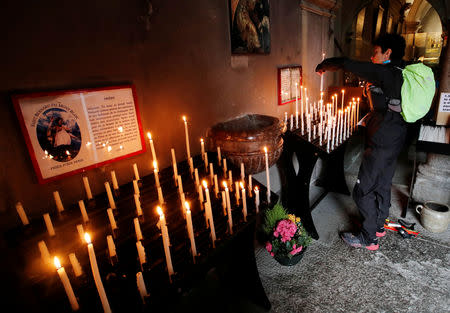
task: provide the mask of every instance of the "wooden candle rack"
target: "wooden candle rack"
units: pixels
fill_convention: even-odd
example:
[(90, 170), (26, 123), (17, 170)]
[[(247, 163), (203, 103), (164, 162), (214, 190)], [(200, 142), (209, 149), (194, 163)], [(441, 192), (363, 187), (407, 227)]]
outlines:
[[(163, 209), (166, 218), (171, 244), (171, 254), (175, 275), (169, 280), (160, 229), (156, 226), (160, 218), (155, 209), (159, 203), (153, 173), (141, 178), (140, 198), (143, 215), (140, 221), (147, 261), (142, 268), (138, 258), (133, 218), (137, 217), (132, 181), (119, 187), (120, 193), (115, 195), (116, 208), (114, 212), (118, 229), (112, 233), (106, 210), (109, 206), (106, 193), (99, 194), (90, 202), (85, 201), (89, 219), (88, 224), (83, 224), (78, 203), (69, 206), (60, 214), (51, 214), (56, 236), (49, 237), (43, 219), (31, 221), (30, 225), (13, 229), (6, 234), (7, 241), (11, 249), (11, 257), (16, 258), (16, 280), (22, 292), (17, 298), (26, 302), (32, 312), (57, 312), (72, 311), (54, 266), (43, 263), (38, 247), (38, 241), (45, 241), (51, 256), (58, 256), (67, 272), (80, 305), (80, 312), (103, 312), (102, 306), (92, 276), (86, 244), (79, 236), (76, 225), (80, 223), (91, 236), (104, 286), (113, 312), (176, 312), (179, 305), (192, 289), (205, 279), (205, 275), (221, 262), (227, 262), (230, 271), (239, 274), (238, 281), (225, 283), (238, 289), (247, 288), (243, 291), (254, 301), (267, 309), (270, 305), (259, 280), (253, 250), (259, 216), (256, 212), (254, 194), (249, 198), (247, 189), (247, 222), (243, 221), (242, 202), (237, 207), (234, 189), (230, 194), (233, 222), (233, 236), (228, 232), (228, 217), (223, 215), (221, 193), (216, 197), (201, 156), (195, 156), (194, 165), (199, 171), (200, 181), (206, 178), (209, 187), (217, 239), (214, 249), (211, 244), (210, 231), (206, 226), (204, 212), (201, 208), (193, 176), (186, 161), (178, 163), (178, 171), (182, 178), (185, 197), (190, 204), (198, 256), (194, 264), (179, 194), (174, 180), (172, 166), (161, 170), (159, 176), (165, 202)], [(149, 296), (142, 302), (136, 284), (136, 274), (142, 271)], [(75, 253), (84, 273), (79, 278), (75, 276), (68, 257), (69, 253)], [(266, 188), (254, 179), (252, 184), (260, 189), (260, 211), (269, 206), (266, 200)], [(113, 235), (118, 257), (110, 260), (107, 245), (107, 235)], [(218, 174), (219, 184), (224, 180), (223, 171), (215, 161), (213, 173)], [(240, 177), (240, 169), (230, 166), (234, 178)], [(217, 160), (216, 153), (208, 153), (208, 160)], [(271, 201), (276, 204), (277, 194), (271, 194)], [(185, 306), (181, 311), (188, 312), (189, 308)]]

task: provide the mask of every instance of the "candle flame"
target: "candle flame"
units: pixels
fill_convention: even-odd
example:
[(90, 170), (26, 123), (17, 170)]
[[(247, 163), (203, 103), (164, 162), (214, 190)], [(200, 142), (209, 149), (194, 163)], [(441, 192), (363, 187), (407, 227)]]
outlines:
[(343, 93), (345, 93), (345, 90), (343, 89), (340, 91)]
[(244, 188), (243, 182), (238, 183), (240, 184), (241, 189), (245, 189)]
[(223, 181), (222, 183), (225, 188), (227, 188), (227, 184), (226, 181)]
[(109, 145), (107, 149), (109, 153), (112, 149), (111, 145), (110, 147)]
[(69, 151), (67, 149), (66, 151), (66, 155), (70, 156), (71, 155)]
[(61, 268), (61, 264), (59, 259), (57, 259), (59, 258), (55, 256), (54, 259), (54, 263), (56, 268), (59, 269)]
[(86, 243), (90, 244), (91, 243), (91, 239), (90, 235), (86, 232), (84, 235), (84, 236)]
[(268, 151), (266, 146), (264, 146), (264, 150), (267, 154), (267, 150)]
[(163, 212), (160, 206), (157, 206), (157, 213), (161, 216), (163, 216)]
[(203, 185), (206, 190), (208, 186), (206, 180), (202, 180), (202, 185)]
[(158, 161), (153, 161), (153, 166), (156, 171), (158, 169), (157, 162)]
[(202, 144), (204, 142), (203, 138), (201, 138), (200, 141)]
[(183, 121), (186, 122), (186, 116), (182, 116)]
[(258, 191), (259, 189), (256, 185), (254, 188), (255, 191)]
[(152, 137), (150, 132), (147, 132), (147, 137), (148, 135), (149, 140), (152, 140)]
[(185, 202), (186, 212), (190, 212), (190, 207), (188, 202), (186, 200)]
[(357, 99), (358, 103), (360, 100), (359, 96)]
[(119, 126), (118, 129), (119, 132), (123, 132), (123, 127), (121, 126)]

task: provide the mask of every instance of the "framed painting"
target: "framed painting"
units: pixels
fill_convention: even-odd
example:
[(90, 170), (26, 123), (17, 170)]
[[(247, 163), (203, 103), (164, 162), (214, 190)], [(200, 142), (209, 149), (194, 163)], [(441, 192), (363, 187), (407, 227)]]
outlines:
[(302, 95), (300, 91), (300, 87), (302, 84), (302, 67), (299, 65), (290, 65), (288, 66), (283, 66), (278, 68), (278, 105), (282, 105), (296, 102), (300, 99)]
[(270, 15), (269, 0), (229, 0), (231, 49), (232, 54), (266, 54), (270, 53)]
[(137, 104), (136, 92), (133, 84), (107, 87), (21, 94), (12, 95), (12, 99), (39, 183), (45, 183), (82, 172), (89, 169), (145, 152), (145, 142)]

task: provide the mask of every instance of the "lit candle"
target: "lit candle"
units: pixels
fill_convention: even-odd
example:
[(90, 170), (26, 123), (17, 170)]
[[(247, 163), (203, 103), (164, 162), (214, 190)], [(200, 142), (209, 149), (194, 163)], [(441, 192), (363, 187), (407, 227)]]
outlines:
[(134, 162), (133, 167), (135, 178), (135, 179), (139, 181), (140, 179), (139, 173), (138, 170), (136, 162), (135, 164)]
[(142, 300), (145, 304), (145, 299), (148, 295), (144, 280), (142, 272), (138, 272), (136, 275), (137, 287)]
[(38, 245), (43, 263), (46, 267), (48, 265), (51, 263), (51, 259), (50, 254), (47, 247), (45, 243), (46, 242), (42, 240), (38, 242)]
[(186, 214), (186, 220), (188, 233), (191, 245), (191, 252), (193, 257), (193, 261), (195, 264), (195, 256), (197, 256), (197, 253), (195, 240), (193, 226), (191, 215), (190, 207), (188, 203), (189, 202), (185, 202)]
[(158, 194), (158, 198), (160, 205), (163, 205), (164, 203), (164, 199), (162, 191), (162, 187), (158, 187), (157, 190)]
[(140, 194), (140, 191), (138, 186), (138, 182), (137, 180), (133, 180), (133, 183), (134, 193), (138, 195)]
[(242, 189), (242, 195), (243, 209), (243, 213), (244, 221), (247, 222), (247, 212), (246, 195), (246, 191), (243, 183), (241, 181), (240, 186)]
[(199, 198), (200, 206), (203, 211), (203, 205), (204, 199), (203, 194), (203, 190), (201, 185), (199, 185), (197, 191), (198, 189)]
[(181, 206), (182, 212), (185, 219), (185, 214), (184, 205), (186, 201), (185, 196), (185, 195), (183, 192), (180, 196)]
[(204, 158), (205, 172), (209, 171), (208, 170), (208, 156), (206, 151), (204, 154)]
[(231, 236), (233, 233), (233, 225), (231, 209), (231, 205), (230, 201), (229, 190), (225, 181), (224, 180), (223, 184), (225, 188), (226, 200), (227, 211), (228, 219), (228, 223), (229, 229)]
[(111, 171), (111, 176), (114, 190), (118, 190), (119, 188), (118, 182), (116, 176), (116, 175), (114, 170)]
[(98, 267), (94, 249), (92, 242), (91, 244), (91, 239), (88, 233), (85, 233), (85, 239), (87, 244), (89, 256), (92, 272), (97, 289), (99, 294), (103, 309), (105, 313), (110, 313), (111, 309), (104, 289), (100, 274)]
[(157, 160), (154, 146), (151, 134), (152, 133), (148, 132), (147, 135), (148, 136), (151, 148), (152, 156), (152, 161), (156, 161)]
[(153, 161), (154, 172), (155, 184), (158, 189), (160, 186), (158, 171), (157, 161)]
[(108, 235), (107, 238), (107, 243), (109, 255), (111, 258), (117, 256), (115, 244), (113, 240), (113, 239), (112, 235)]
[(147, 263), (146, 262), (146, 254), (144, 246), (143, 246), (141, 241), (137, 241), (136, 243), (137, 253), (138, 251), (138, 256), (141, 267), (142, 270), (143, 268), (143, 264)]
[(249, 196), (252, 197), (252, 175), (249, 175), (248, 178), (248, 188)]
[(205, 208), (206, 216), (208, 217), (209, 225), (211, 233), (211, 237), (212, 243), (213, 248), (215, 248), (215, 243), (216, 237), (214, 223), (212, 212), (212, 208), (210, 199), (209, 192), (206, 181), (204, 179), (203, 182), (202, 182), (205, 189), (206, 201)]
[(205, 148), (204, 147), (204, 142), (203, 138), (200, 139), (201, 145), (201, 151), (202, 159), (204, 159)]
[(194, 171), (193, 159), (192, 157), (187, 161), (189, 161), (189, 165), (191, 176), (191, 178)]
[(75, 276), (78, 277), (82, 275), (83, 273), (81, 266), (77, 258), (76, 257), (75, 253), (70, 253), (69, 256), (69, 260), (72, 266)]
[(223, 214), (225, 217), (227, 214), (226, 200), (226, 196), (225, 191), (221, 191), (221, 198), (222, 202)]
[(85, 241), (84, 237), (84, 232), (85, 234), (83, 227), (83, 225), (81, 224), (77, 224), (76, 226), (81, 242), (85, 243), (83, 242)]
[(188, 161), (191, 156), (190, 154), (189, 139), (188, 129), (186, 117), (184, 115), (182, 118), (184, 122), (185, 129), (186, 143), (187, 157)]
[(138, 218), (134, 218), (134, 222), (136, 237), (137, 241), (142, 240), (143, 238), (139, 222), (139, 219)]
[(195, 168), (194, 173), (195, 181), (196, 189), (198, 189), (199, 183), (199, 179), (198, 170), (199, 169)]
[(58, 191), (54, 191), (53, 194), (57, 209), (60, 214), (61, 212), (65, 210), (64, 209), (60, 196)]
[(358, 96), (357, 101), (357, 124), (359, 121), (359, 107), (360, 99)]
[(114, 230), (118, 228), (116, 222), (111, 208), (109, 208), (107, 209), (107, 213), (110, 223), (111, 229)]
[(173, 175), (175, 182), (176, 186), (177, 184), (177, 179), (178, 175), (177, 164), (175, 155), (175, 151), (172, 147), (171, 151), (172, 157), (172, 161), (174, 176)]
[(291, 114), (290, 117), (290, 130), (293, 130), (293, 114)]
[(332, 138), (331, 149), (334, 149), (335, 139), (335, 135), (336, 121), (336, 117), (333, 117), (332, 124)]
[(83, 199), (78, 201), (79, 206), (82, 216), (83, 222), (86, 223), (89, 221), (89, 217), (88, 217), (84, 203)]
[(259, 206), (260, 202), (259, 197), (259, 190), (257, 186), (256, 185), (254, 189), (255, 193), (255, 203), (256, 213), (260, 212), (259, 211)]
[(218, 160), (218, 165), (221, 166), (221, 150), (219, 146), (217, 146)]
[(50, 236), (55, 236), (55, 232), (51, 219), (49, 215), (49, 213), (47, 213), (43, 215), (46, 227), (48, 232)]
[(285, 112), (284, 113), (284, 123), (286, 126), (287, 128), (287, 123), (288, 119), (287, 114), (289, 113)]
[(17, 202), (16, 205), (16, 210), (20, 218), (23, 225), (25, 226), (29, 224), (29, 221), (27, 216), (21, 203), (22, 202)]
[[(320, 85), (321, 99), (322, 99), (323, 83), (323, 72), (321, 75)], [(322, 61), (324, 60), (325, 54), (326, 53), (322, 53)]]
[(343, 132), (343, 141), (347, 140), (346, 139), (347, 119), (347, 108), (345, 108), (344, 111), (344, 117)]
[(345, 91), (343, 88), (341, 91), (342, 95), (341, 110), (345, 109), (343, 108), (344, 102), (344, 97)]
[(138, 194), (134, 194), (135, 205), (136, 207), (137, 214), (138, 216), (142, 216), (143, 213), (142, 210), (140, 202), (139, 196)]
[(303, 85), (301, 85), (301, 91), (300, 95), (301, 101), (300, 107), (301, 113), (300, 112), (301, 122), (301, 128), (302, 136), (304, 132), (303, 117)]
[(59, 259), (55, 256), (54, 259), (54, 263), (58, 274), (64, 287), (65, 291), (70, 303), (71, 307), (73, 311), (77, 311), (79, 309), (79, 305), (76, 298), (74, 293), (70, 282), (66, 272), (65, 271), (64, 267), (61, 266)]
[(93, 198), (89, 183), (88, 178), (89, 177), (83, 176), (83, 182), (87, 196), (87, 197), (89, 200)]
[(267, 190), (267, 200), (269, 204), (270, 202), (270, 182), (269, 169), (268, 152), (267, 147), (264, 147), (265, 157), (266, 168), (266, 172)]
[(109, 205), (112, 209), (116, 209), (115, 201), (114, 200), (111, 189), (110, 188), (109, 182), (106, 182), (104, 183), (107, 194), (108, 199), (109, 203)]
[(171, 257), (170, 248), (170, 241), (168, 231), (165, 220), (165, 217), (161, 207), (157, 206), (157, 211), (160, 216), (159, 228), (161, 229), (162, 236), (165, 254), (166, 259), (166, 263), (169, 276), (169, 280), (171, 281), (171, 277), (174, 273)]

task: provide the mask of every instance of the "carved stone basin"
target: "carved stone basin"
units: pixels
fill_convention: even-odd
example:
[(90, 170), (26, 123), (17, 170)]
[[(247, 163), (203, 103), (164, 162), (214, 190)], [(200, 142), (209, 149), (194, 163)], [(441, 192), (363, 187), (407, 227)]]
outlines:
[(282, 136), (284, 124), (278, 118), (270, 116), (257, 114), (248, 114), (246, 115), (237, 117), (227, 121), (219, 123), (208, 129), (207, 134), (207, 143), (209, 151), (217, 151), (217, 147), (220, 147), (222, 155), (226, 157), (235, 167), (239, 168), (243, 161), (246, 174), (254, 174), (265, 170), (265, 154), (263, 149), (266, 145), (268, 152), (269, 166), (273, 165), (279, 158), (281, 154), (283, 146), (283, 141)]

